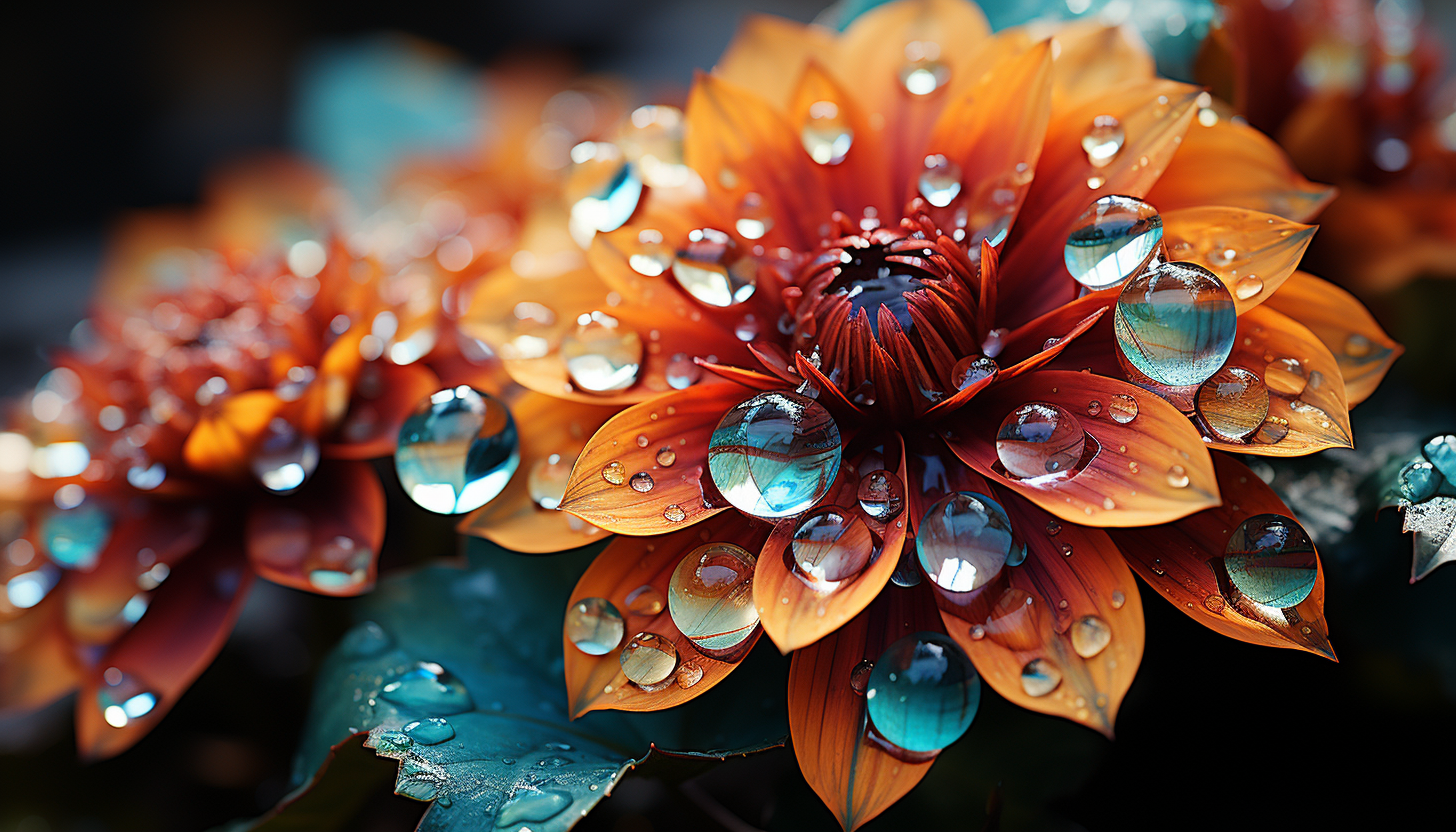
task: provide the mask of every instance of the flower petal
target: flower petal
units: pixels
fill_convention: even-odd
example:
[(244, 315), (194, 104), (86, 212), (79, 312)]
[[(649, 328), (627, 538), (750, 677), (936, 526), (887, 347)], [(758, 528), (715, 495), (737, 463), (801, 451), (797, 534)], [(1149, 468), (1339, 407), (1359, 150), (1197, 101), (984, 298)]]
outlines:
[(399, 365), (377, 360), (364, 366), (353, 396), (332, 441), (323, 446), (323, 456), (332, 458), (358, 460), (392, 456), (397, 445), (400, 429), (404, 421), (423, 400), (444, 386), (432, 370), (419, 364)]
[(1456, 519), (1456, 498), (1439, 495), (1417, 504), (1406, 506), (1403, 510), (1403, 532), (1412, 532), (1413, 552), (1410, 582), (1413, 584), (1429, 575), (1437, 567), (1445, 563), (1456, 561)]
[(1171, 260), (1195, 262), (1206, 267), (1226, 284), (1240, 314), (1266, 300), (1294, 273), (1317, 227), (1288, 221), (1276, 216), (1246, 209), (1218, 206), (1178, 209), (1163, 213), (1164, 241)]
[[(1039, 370), (996, 385), (981, 395), (979, 407), (945, 430), (945, 439), (958, 457), (995, 484), (1014, 491), (1065, 521), (1095, 526), (1137, 526), (1169, 522), (1218, 503), (1218, 494), (1211, 460), (1197, 429), (1176, 408), (1151, 393), (1126, 382), (1093, 374), (1056, 370)], [(1058, 405), (1074, 415), (1095, 442), (1088, 442), (1092, 458), (1078, 472), (1030, 479), (1010, 478), (997, 458), (996, 437), (1002, 420), (1015, 409), (1033, 401)], [(1111, 397), (1128, 396), (1137, 403), (1137, 415), (1126, 424), (1112, 419)], [(1088, 416), (1089, 405), (1095, 401), (1102, 405), (1099, 416)]]
[(190, 467), (203, 474), (234, 478), (248, 476), (250, 453), (274, 416), (282, 409), (283, 402), (270, 390), (251, 390), (228, 397), (202, 415), (187, 437), (183, 449), (184, 458)]
[(817, 591), (798, 576), (790, 549), (799, 518), (783, 521), (775, 527), (759, 556), (754, 579), (754, 599), (765, 631), (784, 654), (819, 640), (859, 614), (884, 588), (899, 563), (907, 532), (907, 512), (902, 503), (901, 512), (885, 524), (863, 513), (858, 497), (861, 474), (877, 469), (865, 465), (883, 466), (905, 482), (906, 472), (903, 448), (897, 436), (886, 448), (891, 459), (886, 459), (876, 450), (871, 463), (863, 458), (855, 464), (841, 467), (839, 480), (819, 505), (839, 507), (848, 516), (863, 520), (865, 536), (874, 535), (863, 544), (874, 549), (873, 560), (858, 574), (826, 592)]
[[(751, 396), (751, 391), (734, 383), (710, 383), (668, 393), (625, 410), (610, 419), (590, 440), (574, 466), (560, 508), (613, 533), (648, 535), (674, 531), (724, 510), (728, 504), (718, 496), (707, 470), (707, 447), (710, 436), (729, 409)], [(629, 480), (640, 473), (651, 477), (647, 491), (639, 491)], [(674, 522), (663, 515), (670, 506), (680, 507), (684, 516)], [(659, 450), (665, 448), (672, 450), (672, 462), (666, 466), (658, 462)], [(621, 474), (610, 482), (603, 473), (608, 464)]]
[(801, 74), (806, 66), (817, 57), (829, 54), (834, 49), (834, 35), (829, 29), (815, 25), (806, 25), (774, 15), (755, 13), (746, 16), (713, 69), (713, 74), (742, 88), (754, 90), (777, 108), (787, 110)]
[(343, 460), (324, 463), (299, 492), (286, 496), (259, 496), (249, 509), (246, 525), (246, 544), (249, 560), (259, 575), (279, 584), (306, 591), (335, 596), (352, 596), (368, 590), (374, 585), (377, 556), (383, 539), (385, 523), (385, 498), (383, 488), (371, 466), (363, 461)]
[(1055, 38), (1059, 47), (1053, 69), (1053, 96), (1060, 107), (1105, 94), (1107, 90), (1130, 80), (1152, 80), (1156, 75), (1153, 58), (1145, 43), (1126, 27), (1101, 25), (1093, 20), (1066, 21), (1056, 29)]
[[(565, 680), (573, 719), (593, 710), (655, 711), (686, 702), (722, 681), (753, 646), (761, 632), (760, 627), (726, 659), (704, 655), (675, 625), (666, 603), (671, 575), (685, 555), (705, 542), (729, 542), (752, 552), (760, 548), (768, 529), (735, 513), (709, 519), (699, 526), (649, 538), (617, 537), (597, 556), (573, 589), (568, 607), (585, 598), (606, 598), (625, 618), (625, 630), (619, 648), (637, 633), (653, 633), (671, 641), (676, 648), (679, 668), (690, 662), (702, 670), (701, 678), (685, 687), (670, 679), (665, 688), (649, 692), (630, 682), (621, 670), (620, 648), (600, 656), (583, 653), (564, 634)], [(659, 602), (640, 614), (634, 613), (628, 597), (645, 586), (656, 592)]]
[(928, 589), (922, 585), (910, 588), (894, 587), (882, 593), (868, 608), (835, 632), (793, 653), (788, 689), (790, 735), (799, 766), (810, 786), (836, 816), (845, 830), (853, 830), (878, 815), (915, 786), (928, 770), (932, 761), (907, 762), (890, 755), (866, 736), (867, 717), (865, 699), (851, 687), (851, 674), (862, 661), (876, 661), (888, 646), (904, 636), (923, 631), (942, 631)]
[(64, 603), (54, 589), (51, 595), (16, 618), (0, 620), (0, 712), (20, 712), (40, 707), (70, 692), (81, 682), (84, 672), (78, 653), (78, 646), (71, 639), (66, 629)]
[[(588, 440), (617, 409), (561, 400), (531, 390), (512, 401), (510, 407), (516, 423), (520, 444), (521, 469), (511, 479), (501, 494), (460, 522), (459, 531), (488, 539), (505, 548), (522, 553), (546, 553), (575, 548), (601, 538), (601, 529), (570, 514), (540, 505), (532, 495), (530, 482), (538, 467), (565, 468), (568, 472)], [(550, 462), (552, 456), (559, 456), (559, 462)]]
[(1269, 308), (1294, 318), (1307, 327), (1334, 355), (1344, 381), (1348, 403), (1353, 406), (1371, 395), (1393, 363), (1403, 353), (1403, 347), (1388, 336), (1365, 306), (1352, 295), (1334, 284), (1304, 272), (1295, 272), (1268, 301)]
[(1291, 511), (1257, 475), (1228, 454), (1214, 454), (1215, 466), (1225, 503), (1168, 525), (1112, 530), (1111, 534), (1132, 569), (1179, 610), (1216, 632), (1250, 643), (1299, 649), (1334, 658), (1323, 613), (1324, 574), (1316, 556), (1317, 574), (1313, 589), (1307, 598), (1288, 610), (1263, 606), (1244, 598), (1235, 605), (1221, 590), (1216, 565), (1223, 558), (1228, 537), (1245, 519), (1260, 514), (1276, 514), (1293, 518)]

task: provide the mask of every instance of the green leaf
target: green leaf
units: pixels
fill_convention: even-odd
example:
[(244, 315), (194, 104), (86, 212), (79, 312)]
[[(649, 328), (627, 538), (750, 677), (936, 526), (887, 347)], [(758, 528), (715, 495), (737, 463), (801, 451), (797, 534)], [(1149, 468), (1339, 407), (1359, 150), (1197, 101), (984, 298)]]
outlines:
[(359, 621), (324, 662), (294, 771), (294, 785), (303, 784), (325, 761), (333, 745), (367, 731), (366, 747), (399, 762), (395, 793), (432, 802), (420, 830), (532, 829), (537, 832), (568, 829), (653, 749), (668, 755), (717, 758), (781, 745), (787, 729), (783, 708), (786, 664), (771, 651), (760, 651), (721, 686), (685, 706), (658, 713), (597, 712), (570, 721), (562, 675), (561, 622), (574, 582), (601, 547), (549, 557), (523, 557), (472, 539), (466, 564), (438, 564), (385, 580), (358, 606)]

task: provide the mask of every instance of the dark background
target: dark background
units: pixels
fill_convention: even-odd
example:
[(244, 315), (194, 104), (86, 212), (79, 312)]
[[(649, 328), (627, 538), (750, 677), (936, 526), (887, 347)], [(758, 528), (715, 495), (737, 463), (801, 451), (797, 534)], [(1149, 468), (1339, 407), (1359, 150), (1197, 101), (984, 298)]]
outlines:
[[(987, 691), (977, 722), (911, 795), (870, 828), (895, 829), (917, 824), (976, 830), (986, 825), (988, 802), (1003, 807), (1002, 828), (1120, 829), (1385, 825), (1444, 815), (1456, 762), (1456, 566), (1409, 587), (1409, 544), (1394, 513), (1361, 517), (1354, 532), (1337, 545), (1321, 541), (1328, 581), (1327, 615), (1341, 663), (1221, 639), (1144, 591), (1148, 635), (1143, 666), (1123, 706), (1115, 743), (1069, 723), (1022, 712)], [(359, 4), (302, 8), (283, 2), (163, 3), (91, 11), (58, 3), (32, 4), (25, 20), (0, 27), (0, 106), (5, 114), (4, 192), (0, 213), (0, 392), (16, 392), (44, 371), (41, 345), (58, 341), (79, 317), (101, 256), (107, 222), (126, 209), (193, 202), (207, 169), (247, 151), (287, 146), (293, 78), (302, 57), (319, 44), (388, 29), (444, 43), (476, 65), (532, 44), (571, 51), (586, 67), (686, 84), (694, 67), (711, 65), (749, 5), (808, 20), (820, 4), (627, 4), (533, 0), (515, 4)], [(0, 720), (0, 831), (193, 830), (260, 813), (282, 795), (313, 668), (343, 628), (348, 602), (319, 599), (260, 583), (231, 643), (157, 731), (121, 758), (92, 766), (76, 763), (67, 702), (34, 716)], [(588, 829), (832, 829), (835, 822), (797, 774), (791, 751), (781, 750), (708, 769), (631, 778), (581, 826)], [(1377, 397), (1356, 411), (1357, 440), (1403, 430), (1410, 439), (1455, 425), (1456, 352), (1448, 340), (1456, 295), (1449, 284), (1426, 280), (1371, 305), (1410, 351)], [(410, 829), (423, 805), (392, 796), (385, 787), (349, 829)]]

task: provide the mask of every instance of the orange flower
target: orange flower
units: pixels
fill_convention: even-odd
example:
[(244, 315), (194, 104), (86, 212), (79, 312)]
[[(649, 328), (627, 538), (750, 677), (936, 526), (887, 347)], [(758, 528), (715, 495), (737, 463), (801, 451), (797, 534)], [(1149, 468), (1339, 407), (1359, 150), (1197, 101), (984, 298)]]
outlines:
[[(1287, 506), (1227, 451), (1286, 456), (1351, 445), (1347, 406), (1369, 394), (1399, 350), (1351, 296), (1295, 269), (1326, 191), (1298, 176), (1273, 144), (1246, 126), (1217, 117), (1206, 93), (1154, 77), (1151, 60), (1118, 31), (1073, 25), (1044, 40), (1023, 29), (992, 36), (977, 8), (955, 0), (901, 0), (867, 13), (842, 34), (765, 17), (750, 19), (714, 72), (697, 79), (685, 110), (684, 161), (693, 172), (679, 188), (652, 188), (626, 225), (595, 235), (587, 267), (496, 274), (476, 296), (463, 326), (495, 346), (532, 416), (518, 419), (528, 482), (514, 502), (484, 508), (467, 530), (534, 552), (579, 545), (552, 506), (618, 535), (580, 579), (566, 616), (566, 681), (573, 709), (660, 710), (704, 693), (731, 672), (762, 632), (793, 657), (788, 694), (793, 748), (808, 781), (848, 829), (866, 822), (907, 791), (972, 718), (982, 678), (1007, 699), (1108, 733), (1142, 655), (1143, 621), (1134, 572), (1199, 623), (1238, 639), (1330, 655), (1318, 558)], [(569, 480), (554, 494), (545, 487), (574, 458)]]

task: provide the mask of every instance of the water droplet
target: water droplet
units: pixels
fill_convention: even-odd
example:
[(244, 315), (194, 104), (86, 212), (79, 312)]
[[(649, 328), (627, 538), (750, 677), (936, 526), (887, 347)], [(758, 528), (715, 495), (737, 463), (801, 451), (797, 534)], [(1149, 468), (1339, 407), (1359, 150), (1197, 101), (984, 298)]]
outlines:
[(671, 267), (675, 254), (665, 243), (662, 233), (654, 229), (644, 229), (639, 232), (637, 244), (628, 256), (628, 265), (637, 273), (647, 277), (656, 277), (661, 275)]
[(655, 456), (657, 464), (662, 467), (670, 467), (676, 462), (676, 453), (671, 447), (665, 446), (658, 449)]
[(850, 686), (854, 693), (863, 695), (867, 690), (874, 666), (874, 662), (864, 658), (851, 670), (850, 679)]
[(927, 96), (944, 87), (950, 80), (950, 68), (940, 61), (926, 58), (921, 58), (907, 63), (898, 71), (901, 84), (906, 91), (915, 96)]
[(1072, 544), (1063, 542), (1059, 546), (1059, 548), (1064, 557), (1070, 557), (1074, 551)]
[(1275, 444), (1287, 436), (1289, 430), (1287, 420), (1276, 420), (1272, 418), (1261, 425), (1255, 435), (1256, 441), (1266, 444)]
[(1141, 200), (1126, 196), (1110, 195), (1098, 199), (1076, 220), (1064, 246), (1064, 262), (1072, 277), (1090, 290), (1100, 290), (1121, 284), (1146, 266), (1157, 251), (1164, 234), (1163, 221), (1156, 209)]
[(1123, 592), (1119, 590), (1115, 590), (1110, 597), (1112, 605), (1114, 609), (1121, 609), (1125, 603), (1126, 598)]
[(630, 486), (635, 492), (644, 493), (651, 491), (655, 484), (653, 478), (647, 472), (638, 472), (631, 477), (629, 481)]
[(962, 171), (959, 165), (936, 153), (925, 158), (923, 168), (918, 180), (918, 187), (920, 195), (933, 206), (944, 207), (949, 206), (962, 189)]
[(702, 377), (704, 369), (684, 353), (676, 353), (669, 361), (665, 369), (665, 379), (673, 389), (686, 389), (699, 381)]
[(359, 658), (365, 658), (379, 655), (393, 646), (393, 640), (380, 625), (372, 621), (365, 621), (355, 626), (348, 631), (340, 642), (340, 650), (346, 655)]
[(415, 743), (423, 745), (436, 745), (452, 739), (456, 732), (448, 720), (443, 717), (432, 717), (422, 720), (414, 721), (407, 724), (403, 727), (403, 732)]
[(1189, 486), (1189, 479), (1185, 468), (1181, 465), (1175, 464), (1168, 469), (1167, 476), (1167, 481), (1169, 485), (1175, 488), (1183, 488)]
[(1296, 396), (1302, 393), (1308, 383), (1303, 365), (1296, 359), (1290, 358), (1280, 358), (1269, 363), (1265, 369), (1264, 382), (1270, 390), (1290, 396)]
[(1370, 355), (1374, 348), (1374, 346), (1370, 339), (1363, 335), (1356, 333), (1350, 335), (1346, 340), (1344, 346), (1344, 352), (1348, 357), (1357, 359), (1364, 358)]
[(1204, 606), (1210, 611), (1214, 613), (1221, 613), (1225, 608), (1226, 604), (1222, 596), (1211, 594), (1204, 598)]
[(686, 555), (674, 571), (669, 584), (668, 605), (673, 622), (699, 649), (708, 652), (727, 651), (739, 646), (750, 637), (758, 626), (759, 618), (753, 599), (752, 584), (756, 557), (741, 547), (728, 543), (713, 542), (697, 547)]
[(1247, 300), (1252, 298), (1264, 290), (1264, 284), (1262, 280), (1255, 275), (1247, 275), (1235, 281), (1234, 290), (1234, 294), (1237, 299), (1242, 300)]
[(1423, 454), (1436, 468), (1441, 474), (1449, 479), (1456, 480), (1456, 435), (1447, 434), (1435, 436), (1423, 444)]
[(1259, 604), (1281, 608), (1294, 607), (1306, 599), (1314, 588), (1317, 576), (1317, 562), (1313, 545), (1304, 529), (1293, 519), (1275, 514), (1259, 514), (1244, 520), (1234, 531), (1228, 540), (1224, 562), (1231, 584), (1242, 595)]
[(791, 549), (796, 569), (795, 574), (815, 590), (827, 592), (859, 574), (868, 562), (874, 551), (874, 543), (869, 529), (864, 520), (844, 509), (832, 505), (812, 511), (800, 521), (791, 539)]
[(113, 525), (111, 513), (95, 503), (84, 503), (69, 509), (48, 511), (42, 520), (39, 532), (40, 542), (51, 560), (62, 567), (86, 571), (95, 566), (100, 554), (110, 539)]
[(735, 229), (742, 238), (749, 240), (759, 240), (774, 226), (773, 212), (763, 205), (762, 196), (754, 191), (745, 195), (739, 206)]
[(281, 494), (291, 493), (301, 487), (317, 468), (320, 457), (317, 439), (299, 432), (284, 418), (274, 418), (269, 423), (252, 455), (251, 467), (258, 480), (270, 491)]
[(1225, 285), (1203, 267), (1190, 263), (1170, 262), (1156, 265), (1125, 283), (1114, 312), (1114, 329), (1121, 359), (1135, 370), (1158, 384), (1181, 388), (1203, 383), (1223, 365), (1232, 351), (1237, 320), (1233, 301)]
[(583, 653), (596, 656), (604, 655), (615, 649), (620, 644), (625, 632), (625, 627), (622, 615), (607, 599), (596, 597), (578, 600), (567, 611), (564, 627), (566, 638)]
[(994, 578), (1006, 564), (1015, 549), (1021, 549), (1025, 546), (1015, 539), (1008, 516), (1002, 507), (988, 496), (968, 492), (959, 492), (945, 496), (930, 507), (920, 525), (915, 541), (919, 561), (926, 574), (941, 588), (953, 592), (968, 592), (982, 587)]
[(665, 604), (664, 597), (660, 591), (649, 585), (643, 585), (634, 590), (626, 596), (625, 601), (629, 614), (640, 616), (654, 616), (661, 613)]
[(435, 662), (415, 662), (413, 667), (383, 687), (378, 697), (403, 709), (423, 712), (431, 715), (444, 716), (471, 711), (475, 706), (462, 682)]
[(1102, 652), (1111, 642), (1112, 632), (1107, 622), (1095, 615), (1086, 615), (1074, 622), (1071, 628), (1070, 635), (1073, 648), (1078, 655), (1084, 658), (1092, 658)]
[(1121, 424), (1127, 424), (1135, 419), (1139, 411), (1136, 399), (1129, 395), (1123, 394), (1117, 394), (1110, 398), (1107, 407), (1109, 416), (1115, 421)]
[(671, 522), (681, 522), (686, 519), (686, 513), (680, 505), (676, 504), (670, 504), (664, 508), (663, 513), (664, 518)]
[(1062, 679), (1062, 674), (1059, 668), (1049, 660), (1038, 658), (1029, 662), (1023, 667), (1021, 675), (1021, 682), (1024, 692), (1030, 696), (1037, 697), (1048, 695), (1058, 687)]
[(401, 426), (395, 458), (395, 468), (404, 491), (420, 506), (440, 514), (458, 514), (474, 510), (498, 496), (514, 474), (520, 461), (516, 425), (507, 407), (496, 398), (464, 385), (436, 392), (420, 403)]
[(677, 683), (680, 688), (687, 689), (692, 687), (702, 679), (704, 672), (703, 668), (696, 662), (690, 661), (681, 665), (676, 672), (675, 677)]
[(574, 461), (565, 459), (559, 454), (551, 454), (535, 461), (528, 476), (527, 484), (529, 493), (533, 501), (543, 509), (554, 510), (558, 507), (566, 489)]
[(571, 380), (578, 388), (591, 393), (609, 393), (630, 388), (637, 381), (643, 358), (643, 347), (641, 339), (635, 331), (621, 327), (616, 319), (600, 311), (579, 316), (576, 329), (562, 339), (560, 354)]
[(571, 794), (555, 790), (539, 790), (532, 788), (516, 792), (502, 805), (496, 818), (496, 826), (500, 828), (517, 828), (524, 824), (544, 822), (559, 815), (572, 804)]
[(728, 235), (715, 229), (703, 228), (690, 232), (688, 246), (678, 252), (672, 270), (676, 282), (697, 301), (709, 306), (724, 308), (746, 301), (757, 289), (757, 264), (751, 257), (741, 256), (736, 245)]
[(1217, 437), (1232, 441), (1243, 440), (1255, 432), (1269, 415), (1269, 393), (1258, 375), (1242, 367), (1225, 366), (1208, 379), (1199, 389), (1196, 400), (1196, 409), (1203, 422)]
[(858, 498), (861, 509), (868, 516), (878, 521), (885, 522), (899, 514), (904, 506), (904, 486), (900, 479), (892, 472), (883, 469), (870, 472), (861, 479), (858, 491)]
[(1056, 536), (1061, 532), (1062, 528), (1061, 524), (1057, 520), (1053, 519), (1054, 520), (1049, 520), (1046, 526), (1046, 533), (1050, 536)]
[(1093, 400), (1088, 403), (1087, 410), (1088, 415), (1095, 418), (1101, 414), (1103, 407), (1100, 401), (1096, 400)]
[(674, 645), (664, 637), (651, 633), (639, 633), (630, 639), (620, 654), (620, 665), (625, 676), (636, 685), (647, 687), (658, 685), (672, 676), (678, 662), (678, 654)]
[(836, 165), (844, 160), (853, 142), (853, 132), (837, 104), (829, 101), (818, 101), (809, 106), (800, 135), (802, 145), (813, 161), (821, 165)]
[(989, 357), (978, 356), (962, 358), (953, 368), (951, 378), (953, 384), (957, 390), (963, 390), (976, 383), (996, 375), (999, 369), (995, 361)]
[(601, 473), (603, 479), (610, 484), (618, 486), (622, 485), (627, 481), (626, 470), (620, 461), (614, 460), (603, 466)]
[(891, 576), (891, 581), (894, 585), (905, 588), (916, 586), (921, 582), (921, 574), (918, 565), (918, 558), (912, 555), (909, 549), (904, 548), (895, 569)]
[(1124, 145), (1125, 132), (1119, 120), (1112, 115), (1099, 115), (1094, 118), (1087, 132), (1081, 139), (1081, 144), (1089, 163), (1097, 168), (1106, 167), (1114, 161)]
[(996, 446), (997, 456), (1006, 470), (1016, 477), (1031, 478), (1073, 470), (1085, 452), (1086, 440), (1082, 426), (1071, 413), (1060, 406), (1046, 403), (1029, 403), (1018, 408), (1006, 417), (997, 433)]
[(606, 142), (584, 142), (571, 149), (572, 167), (562, 190), (566, 201), (570, 205), (569, 228), (577, 244), (588, 247), (596, 233), (613, 231), (625, 224), (637, 208), (643, 189), (642, 179), (617, 146)]
[(827, 493), (839, 469), (841, 458), (840, 430), (829, 412), (816, 401), (793, 392), (762, 392), (733, 408), (724, 416), (710, 437), (707, 463), (714, 485), (730, 503), (743, 512), (762, 518), (788, 517), (806, 511)]
[(137, 678), (111, 666), (104, 672), (102, 682), (97, 694), (98, 705), (106, 723), (114, 728), (125, 728), (131, 721), (144, 717), (152, 712), (158, 703), (158, 695)]
[(893, 745), (911, 752), (933, 752), (944, 748), (964, 734), (976, 714), (980, 697), (980, 682), (977, 672), (961, 648), (947, 636), (932, 632), (921, 632), (898, 639), (874, 662), (865, 693), (868, 716), (876, 731)]
[(986, 632), (985, 627), (978, 624), (971, 627), (969, 631), (969, 634), (972, 639), (978, 641), (985, 638)]

